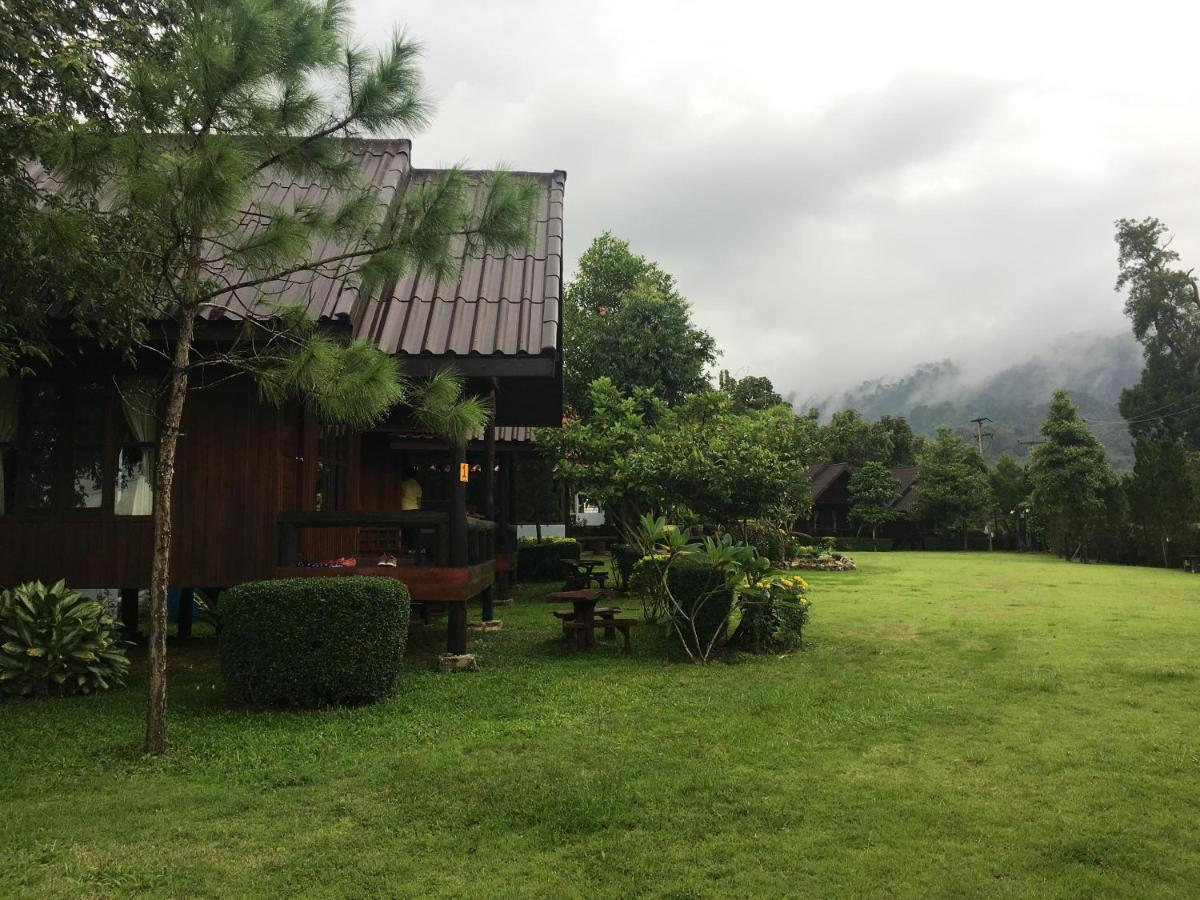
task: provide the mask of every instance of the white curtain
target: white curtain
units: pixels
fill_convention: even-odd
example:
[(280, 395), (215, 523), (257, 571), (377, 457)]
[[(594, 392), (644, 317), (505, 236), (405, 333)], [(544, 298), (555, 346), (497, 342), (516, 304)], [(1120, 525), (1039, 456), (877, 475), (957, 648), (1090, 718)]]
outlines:
[[(18, 427), (18, 382), (14, 379), (0, 380), (0, 445), (15, 441)], [(4, 455), (0, 452), (0, 515), (5, 514), (5, 486)], [(9, 473), (7, 477), (15, 477), (15, 473)]]
[(118, 468), (115, 510), (116, 515), (149, 515), (152, 511), (152, 480), (154, 476), (155, 443), (157, 439), (157, 386), (154, 380), (146, 377), (133, 377), (122, 380), (118, 387), (124, 416), (133, 439), (144, 445), (141, 450), (140, 471), (126, 471), (124, 458)]

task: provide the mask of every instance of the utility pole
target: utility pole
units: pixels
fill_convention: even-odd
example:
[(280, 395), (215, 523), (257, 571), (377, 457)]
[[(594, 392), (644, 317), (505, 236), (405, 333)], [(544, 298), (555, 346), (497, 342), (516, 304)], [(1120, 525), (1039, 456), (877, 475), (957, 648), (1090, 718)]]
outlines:
[(983, 440), (985, 436), (989, 438), (994, 437), (994, 432), (989, 432), (985, 433), (983, 430), (983, 423), (992, 421), (990, 418), (982, 416), (969, 421), (976, 426), (977, 447), (981, 457), (983, 454)]

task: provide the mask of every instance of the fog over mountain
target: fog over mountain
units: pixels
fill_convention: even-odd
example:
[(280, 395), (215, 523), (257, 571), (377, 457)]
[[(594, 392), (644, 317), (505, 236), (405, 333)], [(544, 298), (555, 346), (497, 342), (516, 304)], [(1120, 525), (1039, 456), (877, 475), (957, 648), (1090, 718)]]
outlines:
[(797, 408), (817, 407), (825, 418), (837, 410), (854, 407), (871, 419), (890, 414), (906, 416), (916, 433), (930, 436), (939, 425), (948, 425), (975, 440), (973, 418), (985, 416), (993, 420), (983, 426), (994, 435), (985, 440), (985, 453), (990, 460), (1009, 450), (1023, 459), (1030, 447), (1019, 442), (1037, 439), (1052, 390), (1066, 387), (1083, 415), (1104, 445), (1115, 468), (1132, 468), (1132, 453), (1128, 431), (1117, 407), (1122, 388), (1138, 382), (1143, 364), (1140, 347), (1128, 332), (1116, 333), (1075, 333), (1054, 341), (1050, 349), (1021, 358), (1001, 370), (977, 371), (968, 360), (949, 359), (921, 364), (899, 377), (880, 376), (837, 395), (790, 399)]

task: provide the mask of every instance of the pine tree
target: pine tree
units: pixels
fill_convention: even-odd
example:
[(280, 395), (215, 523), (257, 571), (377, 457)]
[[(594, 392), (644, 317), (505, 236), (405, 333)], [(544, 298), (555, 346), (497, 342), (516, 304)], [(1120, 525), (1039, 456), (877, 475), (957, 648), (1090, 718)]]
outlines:
[(963, 550), (968, 548), (967, 528), (985, 518), (990, 507), (991, 495), (986, 464), (976, 448), (966, 443), (949, 428), (945, 426), (938, 428), (935, 438), (924, 443), (918, 458), (920, 469), (920, 493), (916, 502), (916, 511), (919, 518), (941, 529), (957, 528), (961, 531)]
[[(151, 294), (130, 298), (131, 310), (171, 325), (173, 334), (154, 484), (154, 551), (151, 577), (150, 656), (146, 751), (160, 754), (166, 747), (166, 597), (172, 526), (170, 514), (176, 449), (191, 373), (199, 366), (221, 363), (253, 374), (266, 400), (301, 399), (324, 421), (363, 428), (405, 398), (406, 386), (395, 361), (364, 342), (343, 343), (319, 328), (300, 308), (276, 308), (266, 317), (257, 306), (257, 288), (282, 278), (335, 269), (347, 283), (369, 293), (415, 266), (445, 276), (455, 266), (450, 243), (459, 236), (475, 249), (519, 247), (528, 241), (536, 187), (502, 174), (491, 179), (478, 213), (471, 217), (465, 173), (451, 170), (439, 182), (407, 192), (398, 211), (361, 180), (353, 152), (355, 138), (419, 128), (429, 114), (417, 65), (419, 46), (398, 31), (378, 54), (350, 44), (346, 3), (340, 0), (189, 0), (179, 22), (176, 49), (170, 59), (140, 58), (121, 71), (122, 94), (113, 102), (127, 127), (117, 134), (86, 118), (60, 139), (45, 160), (72, 192), (105, 197), (111, 214), (140, 223), (136, 259), (155, 274)], [(256, 302), (247, 306), (247, 332), (234, 347), (211, 352), (194, 344), (196, 317), (207, 305), (229, 301), (234, 292), (255, 294)], [(321, 183), (330, 187), (326, 202), (289, 211), (263, 205), (257, 185), (265, 178)], [(243, 227), (247, 216), (265, 223), (254, 231)], [(457, 430), (463, 422), (448, 415), (444, 424)], [(453, 392), (440, 387), (432, 395), (444, 399)]]
[(1045, 525), (1051, 547), (1064, 556), (1079, 554), (1086, 563), (1090, 547), (1106, 513), (1106, 499), (1115, 479), (1100, 443), (1080, 417), (1066, 390), (1059, 389), (1054, 392), (1041, 433), (1046, 440), (1032, 449), (1028, 468), (1034, 511)]

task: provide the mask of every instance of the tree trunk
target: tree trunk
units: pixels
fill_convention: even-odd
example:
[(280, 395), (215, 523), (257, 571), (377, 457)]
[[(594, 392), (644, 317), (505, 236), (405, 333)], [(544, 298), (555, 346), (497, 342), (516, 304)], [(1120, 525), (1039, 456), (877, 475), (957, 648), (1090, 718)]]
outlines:
[(1169, 545), (1165, 536), (1160, 540), (1162, 552), (1164, 568), (1170, 568), (1169, 559)]
[(145, 753), (160, 754), (166, 750), (166, 717), (167, 703), (166, 680), (167, 594), (169, 584), (172, 535), (171, 505), (176, 451), (188, 381), (188, 366), (194, 327), (194, 317), (190, 308), (185, 308), (179, 315), (179, 329), (174, 352), (167, 393), (168, 397), (159, 440), (153, 504), (153, 532), (154, 550), (150, 587), (148, 679), (149, 692), (146, 722)]
[(968, 550), (967, 526), (965, 522), (961, 525), (963, 548), (964, 552)]

